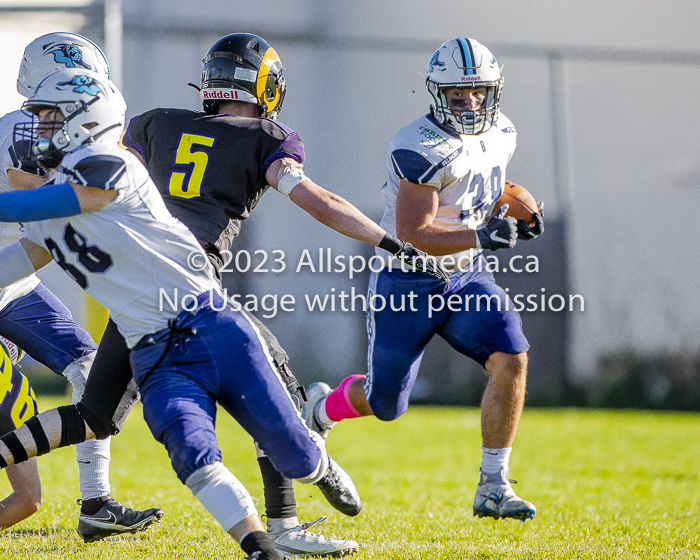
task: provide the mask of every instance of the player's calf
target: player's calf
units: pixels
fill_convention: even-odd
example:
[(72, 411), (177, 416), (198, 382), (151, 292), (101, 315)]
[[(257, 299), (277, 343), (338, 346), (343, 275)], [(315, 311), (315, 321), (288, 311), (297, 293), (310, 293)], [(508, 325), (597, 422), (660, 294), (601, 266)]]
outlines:
[(6, 471), (13, 493), (6, 498), (0, 501), (0, 528), (7, 528), (29, 517), (38, 511), (41, 505), (41, 486), (36, 459), (32, 459), (20, 465), (11, 465)]

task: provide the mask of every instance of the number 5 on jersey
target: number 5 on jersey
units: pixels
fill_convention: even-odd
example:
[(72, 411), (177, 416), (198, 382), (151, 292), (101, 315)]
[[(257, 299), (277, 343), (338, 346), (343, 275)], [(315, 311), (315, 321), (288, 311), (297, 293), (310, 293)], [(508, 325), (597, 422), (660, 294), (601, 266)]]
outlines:
[(198, 145), (213, 147), (217, 138), (182, 132), (174, 159), (174, 166), (192, 166), (189, 171), (172, 171), (169, 180), (169, 193), (173, 196), (191, 198), (200, 196), (202, 183), (205, 177), (210, 156), (205, 151), (193, 149)]

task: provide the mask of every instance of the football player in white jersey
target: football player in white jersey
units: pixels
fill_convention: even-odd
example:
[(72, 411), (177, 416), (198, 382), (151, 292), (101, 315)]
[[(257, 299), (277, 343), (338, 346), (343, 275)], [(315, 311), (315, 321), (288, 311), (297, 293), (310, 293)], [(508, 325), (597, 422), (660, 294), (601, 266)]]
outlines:
[[(28, 352), (32, 357), (68, 379), (73, 388), (73, 402), (79, 402), (86, 380), (97, 346), (86, 331), (74, 321), (69, 310), (27, 269), (25, 277), (0, 290), (0, 334)], [(110, 440), (95, 440), (77, 446), (80, 487), (82, 496), (78, 530), (86, 542), (100, 539), (110, 535), (141, 530), (161, 517), (164, 513), (158, 508), (142, 511), (127, 508), (110, 498), (109, 470), (110, 456)], [(23, 96), (29, 96), (41, 80), (55, 71), (70, 68), (80, 69), (85, 75), (98, 75), (108, 79), (110, 74), (109, 63), (99, 47), (88, 39), (74, 33), (54, 32), (37, 38), (26, 47), (17, 80), (17, 89)], [(46, 181), (46, 176), (37, 175), (37, 165), (30, 162), (22, 164), (17, 158), (13, 144), (14, 126), (30, 118), (18, 109), (0, 118), (0, 192), (9, 192), (14, 188), (31, 188)], [(19, 223), (0, 223), (0, 248), (19, 240), (21, 233)], [(38, 489), (38, 473), (26, 473), (24, 480)], [(11, 393), (12, 385), (8, 384), (6, 394), (0, 388), (0, 400)], [(18, 423), (7, 420), (6, 428), (16, 428)], [(33, 465), (17, 465), (17, 469), (31, 469)], [(2, 264), (8, 269), (14, 266), (11, 261)]]
[[(367, 320), (369, 342), (367, 375), (350, 375), (333, 391), (324, 383), (311, 384), (304, 413), (308, 426), (325, 436), (338, 420), (373, 414), (383, 420), (394, 420), (407, 411), (409, 397), (426, 345), (436, 333), (457, 350), (483, 365), (490, 376), (482, 404), (482, 464), (473, 509), (475, 515), (526, 520), (535, 516), (535, 505), (517, 496), (508, 481), (508, 462), (524, 402), (528, 344), (522, 332), (520, 317), (485, 265), (482, 250), (512, 248), (518, 239), (533, 239), (543, 232), (542, 216), (537, 214), (535, 226), (504, 217), (506, 205), (489, 218), (495, 203), (503, 192), (506, 168), (516, 147), (516, 131), (510, 120), (498, 110), (503, 80), (499, 65), (490, 50), (472, 38), (458, 38), (445, 42), (431, 57), (427, 71), (427, 88), (433, 100), (430, 113), (401, 129), (390, 143), (387, 160), (387, 181), (381, 192), (386, 206), (381, 226), (437, 258), (452, 270), (450, 286), (444, 287), (421, 273), (401, 271), (397, 266), (370, 274), (369, 297), (415, 293), (417, 311), (369, 310)], [(378, 254), (391, 261), (392, 257), (379, 249)]]
[[(38, 123), (17, 123), (14, 144), (19, 159), (58, 169), (56, 177), (41, 188), (0, 194), (0, 222), (19, 221), (28, 224), (26, 237), (0, 251), (0, 261), (15, 263), (11, 270), (0, 269), (0, 287), (10, 283), (53, 260), (90, 295), (110, 309), (111, 316), (129, 348), (134, 379), (140, 388), (146, 421), (157, 440), (164, 444), (179, 478), (253, 559), (274, 560), (281, 558), (262, 525), (248, 492), (222, 463), (214, 428), (217, 401), (247, 430), (281, 475), (309, 483), (344, 474), (326, 453), (323, 439), (304, 424), (274, 365), (265, 342), (254, 322), (225, 300), (212, 266), (192, 270), (191, 263), (209, 262), (200, 244), (186, 226), (170, 215), (158, 191), (136, 156), (116, 146), (124, 123), (125, 104), (118, 90), (108, 81), (76, 71), (54, 73), (41, 82), (24, 108), (38, 116)], [(80, 414), (73, 404), (37, 415), (36, 421), (0, 437), (0, 469), (34, 456), (93, 437), (85, 422), (77, 422), (81, 429), (51, 431), (59, 416)], [(347, 234), (405, 257), (426, 255), (387, 233), (343, 200), (348, 216)], [(277, 189), (291, 169), (267, 180)], [(316, 185), (299, 173), (289, 189), (302, 182)], [(447, 280), (439, 266), (432, 273)]]

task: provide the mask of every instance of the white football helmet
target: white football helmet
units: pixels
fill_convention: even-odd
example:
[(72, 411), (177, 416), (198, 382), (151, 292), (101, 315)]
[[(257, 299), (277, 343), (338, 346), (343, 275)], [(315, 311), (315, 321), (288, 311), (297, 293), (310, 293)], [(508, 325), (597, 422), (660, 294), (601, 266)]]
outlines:
[(31, 96), (34, 90), (41, 80), (55, 71), (74, 69), (80, 70), (84, 73), (91, 72), (99, 74), (107, 79), (111, 78), (110, 66), (102, 50), (90, 40), (78, 34), (65, 32), (54, 32), (40, 37), (31, 42), (25, 49), (17, 81), (17, 91), (25, 97)]
[(22, 106), (25, 111), (37, 116), (44, 109), (56, 109), (51, 121), (34, 118), (31, 122), (16, 123), (14, 130), (14, 149), (20, 161), (36, 161), (41, 167), (50, 168), (57, 167), (64, 155), (89, 142), (106, 142), (116, 144), (120, 139), (125, 121), (126, 103), (121, 93), (112, 82), (95, 74), (88, 74), (75, 70), (55, 72), (40, 82), (33, 94)]
[[(472, 38), (457, 38), (445, 42), (433, 55), (428, 64), (426, 83), (428, 90), (435, 102), (430, 106), (433, 116), (440, 124), (451, 127), (461, 134), (477, 135), (486, 131), (493, 125), (497, 117), (503, 81), (501, 70), (494, 56), (488, 48)], [(451, 87), (468, 88), (486, 88), (486, 94), (483, 105), (479, 110), (456, 112), (448, 108), (444, 90)]]

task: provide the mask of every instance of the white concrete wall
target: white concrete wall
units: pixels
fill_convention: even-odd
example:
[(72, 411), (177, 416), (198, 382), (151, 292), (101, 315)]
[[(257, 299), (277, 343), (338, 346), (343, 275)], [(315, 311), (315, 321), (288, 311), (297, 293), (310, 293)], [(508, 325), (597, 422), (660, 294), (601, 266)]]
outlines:
[[(507, 174), (546, 202), (548, 217), (567, 217), (570, 227), (571, 291), (586, 296), (586, 312), (573, 316), (572, 365), (580, 378), (593, 373), (601, 356), (628, 348), (643, 353), (700, 350), (700, 300), (694, 289), (700, 266), (695, 240), (696, 209), (700, 200), (700, 177), (697, 93), (700, 89), (700, 3), (692, 0), (673, 0), (662, 5), (646, 0), (558, 2), (504, 0), (495, 2), (448, 0), (437, 4), (414, 0), (324, 2), (309, 0), (258, 2), (155, 0), (124, 0), (124, 91), (132, 116), (155, 106), (199, 107), (197, 93), (185, 84), (199, 81), (200, 59), (215, 39), (232, 31), (258, 32), (276, 47), (284, 64), (289, 90), (281, 120), (302, 134), (308, 153), (307, 173), (319, 183), (349, 199), (376, 220), (382, 215), (379, 188), (384, 181), (385, 149), (397, 129), (428, 110), (422, 72), (433, 50), (449, 37), (473, 36), (489, 46), (503, 65), (506, 82), (501, 108), (518, 126), (519, 146)], [(270, 325), (295, 359), (320, 365), (333, 380), (364, 368), (365, 338), (362, 315), (299, 312), (270, 320)], [(246, 227), (246, 239), (252, 248), (284, 250), (292, 267), (304, 247), (332, 246), (335, 253), (367, 253), (367, 249), (319, 226), (277, 193), (266, 195)], [(300, 309), (304, 294), (328, 293), (332, 287), (366, 289), (363, 282), (352, 283), (337, 275), (289, 273), (281, 275), (259, 274), (253, 278), (255, 293), (293, 293)], [(571, 166), (555, 158), (564, 145), (555, 143), (554, 125), (569, 116)], [(564, 101), (566, 109), (556, 114), (552, 103)], [(553, 67), (551, 54), (562, 57)]]

